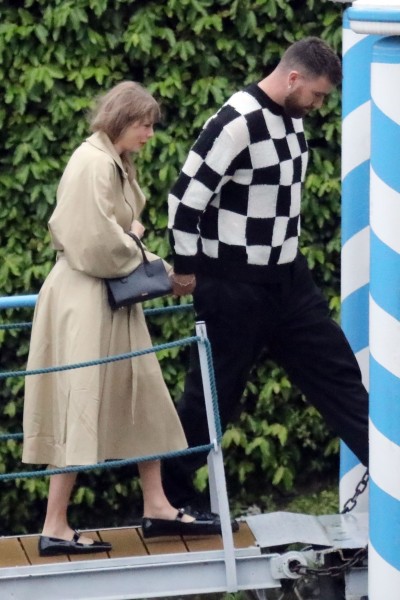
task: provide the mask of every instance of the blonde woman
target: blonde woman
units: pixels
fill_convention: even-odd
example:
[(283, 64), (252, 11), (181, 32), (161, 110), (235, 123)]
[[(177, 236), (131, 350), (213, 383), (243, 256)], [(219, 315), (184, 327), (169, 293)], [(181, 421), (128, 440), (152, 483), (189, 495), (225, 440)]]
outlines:
[[(141, 304), (113, 312), (109, 307), (104, 279), (128, 274), (143, 261), (140, 250), (128, 231), (142, 237), (145, 230), (139, 220), (146, 201), (136, 180), (131, 154), (139, 151), (153, 135), (153, 126), (160, 116), (159, 106), (150, 93), (137, 83), (125, 81), (115, 86), (98, 101), (91, 120), (92, 134), (73, 153), (62, 176), (57, 193), (57, 204), (49, 222), (52, 243), (57, 253), (57, 260), (40, 291), (34, 316), (28, 364), (29, 369), (76, 363), (150, 347), (151, 343)], [(129, 360), (27, 377), (25, 392), (23, 462), (62, 467), (91, 464), (110, 459), (121, 459), (160, 454), (185, 448), (187, 443), (154, 352)], [(144, 504), (143, 532), (146, 537), (187, 533), (192, 535), (220, 533), (219, 517), (208, 514), (190, 514), (171, 505), (164, 494), (161, 482), (159, 461), (139, 462)], [(89, 553), (111, 550), (111, 544), (94, 540), (73, 529), (68, 522), (67, 511), (76, 478), (76, 472), (51, 475), (46, 515), (38, 546), (40, 555)], [(150, 261), (158, 257), (148, 253)]]

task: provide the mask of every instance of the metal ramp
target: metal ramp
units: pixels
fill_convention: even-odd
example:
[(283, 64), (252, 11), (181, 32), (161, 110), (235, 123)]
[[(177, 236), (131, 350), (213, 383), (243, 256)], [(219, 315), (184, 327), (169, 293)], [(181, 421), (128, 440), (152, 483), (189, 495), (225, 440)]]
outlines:
[[(142, 539), (139, 527), (97, 531), (98, 536), (111, 541), (114, 549), (105, 559), (92, 554), (90, 558), (64, 557), (40, 558), (37, 553), (37, 536), (13, 537), (0, 539), (1, 566), (0, 571), (0, 596), (2, 600), (26, 600), (27, 598), (45, 600), (108, 600), (161, 597), (199, 593), (223, 592), (227, 590), (227, 583), (224, 551), (221, 536), (198, 538), (168, 538), (161, 541)], [(243, 522), (235, 536), (235, 560), (237, 567), (238, 589), (280, 587), (279, 581), (273, 578), (270, 571), (270, 558), (262, 555), (248, 526)]]
[[(196, 329), (203, 379), (211, 446), (208, 459), (211, 503), (212, 510), (220, 514), (222, 535), (202, 537), (175, 537), (146, 540), (141, 536), (141, 527), (125, 527), (92, 532), (100, 539), (104, 538), (113, 543), (113, 551), (104, 555), (39, 557), (37, 549), (38, 535), (0, 537), (0, 600), (123, 600), (256, 590), (255, 596), (261, 600), (270, 598), (269, 591), (279, 589), (283, 580), (298, 580), (306, 573), (326, 569), (326, 565), (334, 554), (343, 557), (345, 552), (356, 553), (366, 547), (368, 540), (368, 516), (360, 513), (319, 517), (289, 513), (273, 513), (248, 517), (240, 521), (239, 532), (232, 533), (222, 454), (216, 427), (213, 400), (215, 393), (210, 355), (204, 323), (197, 323)], [(364, 600), (367, 596), (367, 570), (365, 562), (355, 563), (343, 575), (346, 579), (346, 600)], [(327, 594), (319, 600), (336, 600), (335, 596)]]
[[(368, 536), (366, 514), (328, 515), (321, 517), (289, 513), (272, 513), (249, 517), (240, 523), (239, 531), (233, 534), (235, 582), (234, 588), (227, 575), (225, 550), (222, 536), (192, 537), (177, 537), (143, 540), (140, 527), (110, 529), (93, 532), (98, 539), (104, 538), (112, 542), (113, 550), (105, 556), (90, 555), (83, 558), (78, 556), (39, 557), (37, 550), (38, 535), (5, 537), (0, 539), (0, 600), (126, 600), (245, 590), (259, 590), (258, 597), (268, 599), (268, 590), (280, 589), (282, 580), (300, 578), (292, 566), (313, 567), (324, 564), (326, 557), (333, 553), (363, 548)], [(346, 600), (360, 600), (366, 596), (366, 566), (359, 566), (346, 574)], [(295, 541), (310, 544), (306, 550), (266, 553), (267, 546), (283, 547)]]

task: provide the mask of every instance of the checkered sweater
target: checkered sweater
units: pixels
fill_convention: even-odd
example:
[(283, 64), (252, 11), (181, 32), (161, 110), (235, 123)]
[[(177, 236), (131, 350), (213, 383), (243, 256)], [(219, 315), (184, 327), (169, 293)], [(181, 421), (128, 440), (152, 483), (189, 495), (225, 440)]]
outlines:
[(270, 99), (255, 83), (235, 94), (226, 103), (205, 125), (199, 137), (191, 149), (179, 177), (169, 195), (169, 227), (174, 259), (174, 268), (177, 273), (196, 273), (201, 271), (246, 281), (266, 281), (284, 265), (290, 264), (296, 258), (300, 225), (301, 186), (304, 180), (308, 155), (302, 120), (289, 118), (280, 106)]

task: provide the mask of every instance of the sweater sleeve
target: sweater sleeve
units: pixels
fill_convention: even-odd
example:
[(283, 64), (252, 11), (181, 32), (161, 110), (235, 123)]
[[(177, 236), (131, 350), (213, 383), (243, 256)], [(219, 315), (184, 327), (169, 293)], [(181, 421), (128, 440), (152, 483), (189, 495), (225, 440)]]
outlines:
[(193, 273), (196, 269), (196, 258), (198, 250), (199, 232), (199, 222), (202, 214), (221, 188), (233, 176), (230, 168), (234, 160), (248, 143), (248, 131), (245, 119), (231, 106), (225, 105), (217, 115), (211, 118), (206, 124), (202, 132), (190, 151), (179, 176), (168, 197), (169, 221), (170, 240), (174, 257), (174, 268), (177, 273)]

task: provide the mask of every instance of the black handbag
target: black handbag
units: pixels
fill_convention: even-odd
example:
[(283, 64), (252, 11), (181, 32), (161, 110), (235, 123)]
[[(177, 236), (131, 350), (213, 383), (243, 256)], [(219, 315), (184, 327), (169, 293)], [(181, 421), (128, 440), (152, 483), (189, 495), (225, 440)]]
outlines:
[(109, 304), (113, 310), (147, 300), (170, 294), (172, 290), (171, 282), (162, 259), (157, 259), (153, 261), (149, 261), (140, 240), (134, 233), (127, 232), (137, 243), (142, 253), (143, 261), (135, 270), (128, 275), (122, 277), (105, 279), (108, 295)]

